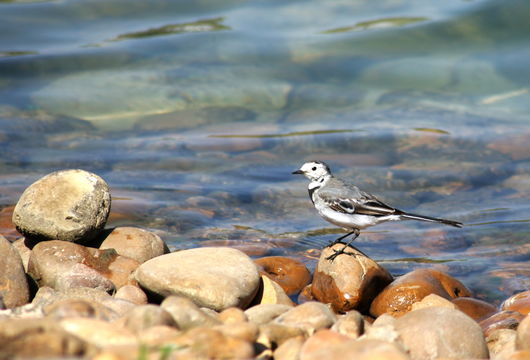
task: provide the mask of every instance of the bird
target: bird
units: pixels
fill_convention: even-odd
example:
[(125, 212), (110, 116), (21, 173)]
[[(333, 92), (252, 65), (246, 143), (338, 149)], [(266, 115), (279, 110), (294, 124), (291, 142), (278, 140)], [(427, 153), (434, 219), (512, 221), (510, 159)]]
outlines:
[(332, 247), (352, 234), (352, 238), (341, 248), (325, 259), (332, 261), (339, 255), (345, 253), (345, 249), (359, 236), (361, 230), (387, 221), (416, 220), (443, 224), (459, 228), (463, 226), (461, 222), (406, 212), (386, 204), (370, 193), (361, 190), (356, 186), (333, 176), (329, 166), (321, 161), (310, 161), (305, 163), (297, 170), (291, 173), (304, 175), (310, 182), (308, 186), (309, 197), (321, 217), (327, 221), (348, 231), (348, 233), (329, 243), (326, 247)]

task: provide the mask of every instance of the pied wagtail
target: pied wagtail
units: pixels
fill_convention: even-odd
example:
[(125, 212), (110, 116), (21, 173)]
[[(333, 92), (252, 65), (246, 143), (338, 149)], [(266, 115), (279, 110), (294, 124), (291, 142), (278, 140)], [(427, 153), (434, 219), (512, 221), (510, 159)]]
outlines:
[(387, 205), (369, 193), (362, 191), (357, 187), (347, 183), (333, 176), (327, 164), (319, 161), (312, 161), (304, 163), (301, 168), (292, 174), (302, 174), (310, 180), (308, 188), (310, 198), (321, 217), (333, 224), (351, 231), (327, 245), (328, 248), (340, 242), (348, 236), (354, 235), (344, 246), (326, 259), (332, 261), (346, 249), (360, 235), (360, 230), (388, 221), (411, 220), (417, 220), (440, 223), (460, 228), (463, 224), (455, 221), (408, 213)]

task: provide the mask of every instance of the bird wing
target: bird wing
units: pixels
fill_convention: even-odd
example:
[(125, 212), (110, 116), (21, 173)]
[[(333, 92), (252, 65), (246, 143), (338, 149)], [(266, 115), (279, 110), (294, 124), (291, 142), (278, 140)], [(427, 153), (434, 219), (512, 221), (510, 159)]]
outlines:
[(338, 212), (349, 214), (359, 214), (377, 216), (383, 216), (401, 213), (400, 211), (387, 205), (369, 193), (362, 192), (355, 188), (353, 193), (349, 194), (323, 189), (319, 191), (319, 197), (332, 209)]

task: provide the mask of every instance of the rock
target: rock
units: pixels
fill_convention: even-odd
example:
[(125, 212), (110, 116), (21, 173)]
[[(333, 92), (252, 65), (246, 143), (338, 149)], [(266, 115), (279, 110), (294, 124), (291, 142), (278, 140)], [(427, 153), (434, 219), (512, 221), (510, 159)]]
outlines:
[(13, 319), (3, 320), (0, 320), (0, 354), (2, 359), (23, 358), (34, 358), (37, 356), (43, 358), (89, 357), (94, 354), (95, 348), (94, 348), (77, 337), (66, 332), (53, 319)]
[(451, 300), (452, 303), (456, 305), (458, 309), (475, 320), (475, 321), (479, 321), (492, 315), (497, 311), (496, 307), (493, 305), (481, 300), (468, 297), (459, 297)]
[(273, 358), (276, 360), (296, 360), (300, 359), (300, 355), (301, 349), (306, 339), (302, 336), (297, 336), (291, 338), (287, 340), (274, 351)]
[(197, 305), (207, 307), (219, 311), (232, 306), (244, 308), (250, 303), (259, 289), (260, 279), (256, 266), (250, 258), (239, 250), (227, 248), (217, 248), (205, 247), (176, 252), (160, 256), (143, 263), (136, 271), (135, 278), (142, 287), (150, 292), (163, 297), (171, 295), (185, 296), (193, 300)]
[(220, 331), (225, 336), (238, 339), (243, 340), (250, 343), (254, 343), (258, 337), (259, 331), (257, 324), (246, 322), (239, 322), (237, 323), (229, 323), (213, 327), (213, 329)]
[(516, 311), (527, 316), (530, 312), (530, 290), (526, 290), (528, 291), (521, 292), (514, 295), (505, 300), (501, 306), (501, 310)]
[(298, 304), (302, 304), (309, 301), (314, 301), (316, 300), (313, 295), (312, 292), (312, 284), (307, 284), (309, 285), (305, 286), (299, 294), (297, 300)]
[(84, 288), (86, 287), (66, 289), (60, 293), (49, 287), (44, 286), (39, 288), (32, 302), (35, 305), (44, 307), (59, 301), (68, 300), (78, 300), (101, 303), (113, 298), (109, 294), (101, 290), (90, 288)]
[(137, 340), (134, 334), (129, 330), (115, 324), (100, 320), (83, 318), (68, 318), (58, 322), (62, 329), (88, 343), (97, 347), (122, 346), (138, 346)]
[(470, 292), (462, 283), (446, 274), (433, 269), (417, 269), (400, 277), (395, 280), (388, 286), (375, 298), (370, 307), (370, 315), (377, 317), (384, 313), (389, 313), (395, 316), (401, 316), (409, 311), (414, 303), (419, 301), (429, 294), (435, 294), (447, 299), (451, 299), (461, 296), (470, 296)]
[(365, 332), (362, 337), (364, 339), (373, 339), (385, 341), (391, 343), (398, 343), (400, 339), (399, 334), (396, 328), (396, 319), (388, 314), (384, 314), (379, 317), (369, 326), (365, 330)]
[(178, 336), (181, 332), (173, 327), (162, 325), (155, 325), (157, 326), (152, 326), (144, 330), (140, 331), (137, 335), (140, 343), (148, 346), (157, 347), (170, 343), (172, 339)]
[(255, 261), (259, 268), (261, 274), (268, 276), (272, 280), (281, 286), (287, 295), (297, 294), (311, 281), (311, 276), (305, 265), (299, 261), (290, 258), (278, 256), (271, 256), (257, 259)]
[(330, 329), (340, 334), (347, 336), (351, 338), (356, 339), (363, 334), (364, 330), (364, 322), (362, 316), (357, 310), (352, 310), (345, 314), (346, 315), (339, 316), (338, 320), (337, 320)]
[(338, 312), (346, 312), (353, 309), (357, 309), (362, 311), (367, 309), (374, 298), (384, 287), (392, 281), (392, 277), (385, 269), (381, 267), (374, 261), (355, 249), (349, 247), (346, 251), (346, 254), (339, 255), (333, 262), (326, 259), (326, 258), (345, 245), (337, 244), (330, 248), (325, 248), (322, 252), (318, 263), (314, 273), (312, 287), (312, 294), (316, 300), (325, 303), (330, 303), (334, 310)]
[(23, 265), (25, 271), (27, 271), (28, 267), (29, 258), (31, 254), (31, 250), (26, 243), (26, 239), (24, 238), (20, 238), (15, 241), (11, 243), (14, 248), (18, 253), (22, 261)]
[(257, 340), (257, 343), (267, 348), (271, 349), (277, 346), (281, 346), (284, 342), (291, 338), (301, 336), (305, 336), (307, 335), (304, 329), (301, 327), (286, 325), (279, 324), (274, 322), (271, 322), (266, 324), (259, 326), (259, 336)]
[(286, 312), (292, 308), (292, 306), (281, 304), (260, 304), (250, 308), (244, 311), (249, 321), (260, 325), (268, 323), (273, 320), (277, 317)]
[(314, 353), (325, 353), (327, 349), (331, 348), (337, 345), (346, 343), (351, 341), (352, 339), (349, 337), (328, 329), (322, 329), (318, 330), (306, 340), (301, 349), (300, 354), (300, 359), (314, 358)]
[(104, 227), (110, 210), (111, 198), (108, 186), (105, 181), (95, 174), (82, 170), (63, 170), (49, 174), (33, 183), (25, 190), (17, 203), (13, 213), (13, 222), (20, 233), (29, 238), (40, 240), (49, 240), (54, 239), (73, 242), (86, 242), (95, 237)]
[(153, 326), (164, 326), (177, 327), (177, 325), (171, 314), (159, 306), (151, 304), (141, 305), (135, 307), (125, 315), (124, 320), (125, 327), (134, 333), (137, 334)]
[(450, 301), (438, 295), (434, 294), (429, 294), (421, 300), (417, 302), (412, 304), (411, 311), (419, 310), (419, 309), (431, 307), (444, 307), (454, 309), (458, 307)]
[(187, 331), (172, 339), (171, 344), (175, 346), (175, 350), (170, 354), (178, 359), (249, 359), (254, 357), (254, 349), (251, 343), (240, 339), (231, 337), (224, 335), (221, 331), (204, 327), (198, 327)]
[(526, 317), (518, 312), (505, 310), (494, 314), (489, 317), (484, 319), (479, 322), (485, 336), (489, 336), (489, 334), (495, 330), (500, 329), (514, 329), (512, 330), (518, 329), (519, 323)]
[(7, 239), (0, 235), (0, 308), (14, 308), (25, 304), (29, 302), (29, 287), (21, 258), (19, 254)]
[(517, 328), (516, 345), (516, 349), (519, 350), (530, 350), (530, 315), (527, 315), (519, 324)]
[(234, 307), (230, 308), (228, 308), (219, 313), (218, 319), (223, 323), (226, 324), (245, 322), (249, 321), (248, 320), (247, 315), (241, 309)]
[(129, 275), (139, 265), (136, 261), (117, 255), (114, 250), (100, 250), (64, 241), (53, 240), (39, 243), (33, 248), (28, 265), (28, 272), (40, 286), (49, 286), (58, 290), (63, 290), (75, 287), (85, 287), (98, 288), (108, 291), (113, 291), (115, 287), (120, 287), (129, 282)]
[(274, 281), (265, 275), (261, 275), (261, 283), (258, 291), (251, 305), (258, 304), (282, 304), (292, 306), (295, 304), (292, 301), (287, 295), (282, 287)]
[(108, 235), (99, 247), (101, 249), (115, 249), (118, 254), (135, 260), (140, 263), (141, 263), (158, 256), (169, 253), (169, 249), (163, 240), (158, 235), (143, 229), (131, 227), (117, 227)]
[(68, 318), (84, 317), (85, 318), (93, 318), (107, 321), (112, 320), (117, 318), (117, 314), (115, 312), (96, 302), (90, 302), (86, 300), (78, 299), (66, 299), (54, 302), (48, 305), (43, 308), (44, 315), (50, 318), (57, 320)]
[(377, 360), (410, 360), (404, 351), (400, 349), (397, 345), (379, 340), (368, 339), (358, 340), (349, 339), (349, 340), (328, 346), (323, 346), (310, 351), (305, 349), (306, 343), (302, 348), (300, 360), (335, 359)]
[(137, 305), (142, 305), (147, 304), (147, 296), (139, 287), (132, 285), (125, 285), (120, 287), (114, 295), (114, 298), (119, 299), (125, 300), (133, 303)]
[(516, 348), (516, 339), (517, 333), (515, 330), (507, 329), (498, 329), (491, 332), (489, 336), (485, 339), (487, 344), (490, 356), (493, 359), (507, 359), (511, 354), (515, 352)]
[(314, 333), (317, 329), (328, 328), (332, 326), (336, 320), (336, 316), (327, 305), (317, 302), (308, 302), (295, 307), (277, 317), (274, 321), (274, 323), (292, 327), (297, 327), (303, 330), (308, 334)]
[(412, 359), (458, 358), (473, 358), (482, 359), (488, 357), (488, 352), (480, 326), (472, 319), (460, 311), (443, 307), (431, 307), (410, 312), (395, 320), (395, 326), (405, 347), (409, 349)]
[(179, 329), (186, 330), (201, 326), (213, 326), (221, 323), (221, 321), (216, 318), (209, 315), (204, 312), (189, 299), (184, 297), (170, 296), (165, 299), (161, 304), (162, 308), (170, 313), (175, 321)]

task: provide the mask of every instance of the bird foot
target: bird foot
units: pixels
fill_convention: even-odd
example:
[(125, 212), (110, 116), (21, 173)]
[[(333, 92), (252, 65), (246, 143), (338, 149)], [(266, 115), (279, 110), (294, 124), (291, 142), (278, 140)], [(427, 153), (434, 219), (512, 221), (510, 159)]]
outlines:
[(338, 250), (334, 249), (331, 249), (335, 252), (326, 258), (327, 261), (328, 259), (331, 263), (332, 262), (336, 259), (335, 258), (342, 254), (348, 255), (351, 256), (356, 256), (357, 254), (350, 252), (346, 252), (345, 249), (349, 246), (345, 246)]

